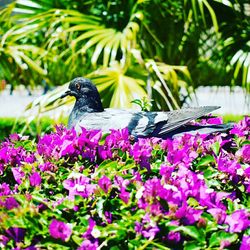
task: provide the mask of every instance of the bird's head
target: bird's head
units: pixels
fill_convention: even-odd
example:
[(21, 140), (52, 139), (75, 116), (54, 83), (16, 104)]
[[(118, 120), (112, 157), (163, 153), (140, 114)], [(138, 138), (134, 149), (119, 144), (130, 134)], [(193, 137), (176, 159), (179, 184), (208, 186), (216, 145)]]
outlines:
[(81, 77), (77, 77), (71, 81), (69, 85), (69, 89), (60, 97), (63, 98), (67, 96), (74, 96), (79, 104), (79, 105), (83, 106), (85, 105), (87, 109), (88, 108), (92, 109), (96, 111), (101, 111), (103, 110), (101, 102), (100, 96), (96, 87), (91, 81), (90, 79), (85, 78)]
[(60, 97), (63, 98), (67, 96), (73, 96), (77, 99), (82, 98), (94, 97), (97, 95), (99, 95), (96, 87), (91, 81), (91, 80), (81, 77), (79, 77), (72, 80), (69, 85), (69, 89)]

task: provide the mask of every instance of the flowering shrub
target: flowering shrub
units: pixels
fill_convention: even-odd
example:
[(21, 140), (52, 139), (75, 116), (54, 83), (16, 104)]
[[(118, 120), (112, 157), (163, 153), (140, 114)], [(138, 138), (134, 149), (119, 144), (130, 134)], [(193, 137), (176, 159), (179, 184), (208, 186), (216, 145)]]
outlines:
[[(126, 129), (119, 131), (112, 130), (105, 138), (100, 131), (88, 131), (83, 128), (80, 136), (73, 130), (68, 130), (62, 126), (56, 127), (56, 132), (44, 135), (36, 142), (15, 134), (6, 139), (0, 146), (0, 246), (5, 249), (153, 249), (250, 249), (250, 215), (249, 211), (250, 197), (250, 118), (246, 117), (236, 125), (227, 133), (219, 133), (212, 135), (190, 135), (164, 140), (154, 138), (133, 140)], [(218, 122), (210, 119), (209, 123)]]

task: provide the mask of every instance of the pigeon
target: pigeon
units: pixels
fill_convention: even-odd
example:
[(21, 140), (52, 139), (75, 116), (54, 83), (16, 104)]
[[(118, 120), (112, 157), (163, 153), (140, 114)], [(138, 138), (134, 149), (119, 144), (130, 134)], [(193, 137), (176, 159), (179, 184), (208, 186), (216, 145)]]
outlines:
[(186, 132), (190, 133), (194, 132), (205, 133), (209, 133), (227, 130), (229, 127), (222, 125), (212, 125), (204, 126), (186, 125), (191, 121), (201, 117), (221, 107), (218, 106), (190, 107), (172, 111), (158, 111), (160, 112), (153, 111), (149, 112), (126, 109), (116, 109), (110, 108), (104, 109), (101, 100), (100, 96), (96, 87), (89, 78), (77, 77), (70, 82), (69, 89), (60, 97), (75, 96), (76, 101), (68, 121), (68, 128), (70, 129), (74, 127), (77, 131), (81, 131), (81, 127), (88, 129), (101, 130), (105, 133), (109, 133), (111, 129), (119, 130), (118, 129), (128, 128), (130, 135), (136, 138), (143, 137), (151, 137), (166, 138), (181, 135)]

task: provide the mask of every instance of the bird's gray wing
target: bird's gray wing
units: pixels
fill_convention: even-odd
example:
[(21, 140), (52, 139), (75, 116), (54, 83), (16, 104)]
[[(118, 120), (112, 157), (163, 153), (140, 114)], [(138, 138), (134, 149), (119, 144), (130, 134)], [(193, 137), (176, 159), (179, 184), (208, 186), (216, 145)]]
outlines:
[(167, 112), (168, 116), (168, 123), (162, 122), (157, 125), (153, 136), (161, 136), (165, 135), (174, 130), (191, 121), (201, 117), (215, 110), (221, 108), (218, 106), (205, 106), (201, 107), (195, 107), (185, 108), (178, 110)]
[(76, 131), (80, 131), (80, 126), (89, 129), (96, 129), (101, 130), (105, 133), (110, 131), (110, 129), (121, 129), (127, 127), (130, 133), (131, 134), (137, 137), (147, 136), (151, 134), (155, 130), (156, 126), (159, 122), (167, 122), (168, 117), (167, 113), (163, 112), (143, 112), (132, 110), (110, 109), (105, 109), (103, 112), (85, 113), (79, 120), (75, 126)]
[(110, 129), (121, 129), (127, 127), (129, 130), (130, 134), (134, 135), (138, 137), (156, 136), (160, 137), (164, 135), (190, 121), (200, 117), (218, 108), (214, 106), (205, 106), (207, 107), (188, 108), (167, 112), (141, 112), (130, 110), (111, 109), (107, 109), (103, 112), (85, 113), (75, 127), (80, 132), (79, 127), (84, 127), (88, 129), (97, 129), (101, 130), (105, 133), (110, 131)]

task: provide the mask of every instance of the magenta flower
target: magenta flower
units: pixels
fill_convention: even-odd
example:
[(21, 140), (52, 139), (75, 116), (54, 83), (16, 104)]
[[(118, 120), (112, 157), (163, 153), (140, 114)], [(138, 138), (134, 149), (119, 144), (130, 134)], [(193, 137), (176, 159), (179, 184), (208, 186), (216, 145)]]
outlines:
[(137, 142), (132, 146), (130, 150), (130, 154), (134, 159), (137, 164), (140, 164), (141, 167), (144, 167), (150, 170), (150, 163), (149, 161), (151, 156), (152, 148), (151, 143), (149, 139), (139, 138)]
[(181, 240), (181, 236), (180, 232), (178, 232), (170, 231), (167, 236), (167, 239), (170, 241), (177, 243)]
[(86, 231), (83, 235), (84, 238), (91, 239), (93, 236), (91, 234), (96, 224), (96, 222), (91, 218), (89, 218), (88, 223), (89, 223), (88, 227)]
[(159, 172), (161, 176), (164, 176), (166, 182), (168, 181), (172, 174), (175, 168), (173, 167), (175, 166), (170, 166), (163, 164), (162, 164), (160, 168), (160, 171)]
[(122, 187), (120, 192), (119, 196), (123, 202), (127, 204), (129, 200), (130, 196), (130, 193), (126, 191), (126, 189)]
[(183, 222), (183, 224), (188, 225), (193, 224), (198, 221), (199, 221), (201, 215), (203, 211), (201, 210), (197, 210), (191, 207), (187, 206), (187, 205), (185, 202), (175, 213), (176, 218), (177, 218)]
[(15, 242), (19, 242), (23, 241), (25, 234), (26, 230), (22, 228), (14, 227), (12, 227), (6, 230), (6, 232), (7, 236), (11, 237)]
[(102, 188), (105, 193), (109, 193), (108, 192), (110, 189), (112, 185), (112, 183), (110, 179), (106, 176), (105, 175), (98, 180), (98, 185)]
[(9, 238), (4, 235), (1, 235), (0, 233), (0, 248), (4, 249), (9, 240)]
[(80, 247), (77, 248), (77, 250), (97, 250), (98, 248), (98, 241), (96, 240), (92, 240), (92, 241), (87, 239), (83, 241)]
[(67, 241), (70, 237), (72, 233), (72, 231), (71, 227), (67, 224), (61, 221), (59, 221), (55, 219), (53, 219), (49, 226), (49, 231), (51, 236), (56, 239), (60, 239), (64, 241)]
[(214, 125), (219, 124), (223, 124), (223, 120), (222, 117), (214, 117), (212, 118), (208, 118), (207, 120), (207, 124), (216, 124)]
[(242, 241), (240, 247), (240, 249), (238, 250), (249, 250), (250, 248), (250, 236), (246, 235), (243, 235)]
[(136, 233), (139, 234), (140, 234), (146, 238), (154, 238), (156, 235), (160, 230), (154, 221), (150, 218), (149, 214), (146, 214), (142, 220), (142, 223), (141, 223), (137, 221), (135, 223), (135, 228), (134, 228)]
[(57, 168), (56, 165), (50, 162), (46, 162), (44, 163), (40, 165), (39, 164), (39, 169), (43, 172), (49, 171), (52, 172), (56, 172)]
[(246, 163), (250, 164), (250, 144), (246, 144), (248, 145), (243, 145), (243, 147), (239, 150), (237, 151), (235, 155), (239, 158), (245, 163)]
[(16, 208), (20, 205), (19, 204), (14, 197), (7, 197), (5, 201), (5, 206), (7, 210), (12, 210), (10, 209)]
[(225, 154), (224, 156), (220, 156), (217, 161), (218, 163), (218, 170), (223, 172), (225, 173), (229, 173), (232, 177), (236, 175), (238, 169), (241, 169), (241, 165), (235, 160), (230, 160)]
[(109, 146), (104, 145), (100, 145), (99, 147), (98, 145), (98, 154), (100, 158), (104, 160), (110, 158), (112, 158), (112, 152), (111, 148), (107, 147)]
[(20, 140), (20, 136), (16, 133), (9, 135), (10, 140), (14, 142), (15, 141), (19, 141)]
[(207, 212), (211, 214), (212, 214), (213, 218), (214, 217), (218, 224), (223, 224), (225, 220), (227, 215), (226, 216), (226, 212), (222, 209), (218, 208), (210, 208), (212, 209), (208, 209)]
[(1, 183), (3, 184), (0, 184), (0, 196), (6, 196), (10, 194), (11, 194), (11, 192), (9, 184), (5, 183)]
[(63, 187), (69, 191), (69, 198), (73, 200), (75, 195), (79, 195), (85, 198), (86, 198), (93, 194), (96, 189), (96, 185), (90, 183), (90, 179), (82, 174), (77, 174), (79, 175), (70, 178), (64, 181), (63, 182)]
[(249, 178), (250, 178), (250, 167), (247, 167), (244, 171), (244, 175)]
[(114, 148), (112, 149), (118, 148), (122, 150), (124, 152), (129, 150), (131, 146), (129, 140), (129, 132), (127, 128), (123, 128), (125, 129), (117, 130), (112, 129), (110, 134), (106, 137), (104, 146), (105, 145), (109, 148)]
[(35, 187), (36, 186), (40, 186), (42, 181), (42, 179), (39, 173), (38, 172), (34, 172), (34, 173), (30, 175), (29, 179), (30, 183), (30, 185)]
[(76, 150), (74, 143), (74, 141), (70, 140), (63, 140), (62, 144), (60, 148), (61, 148), (59, 155), (62, 157), (64, 156), (73, 154)]
[(239, 123), (234, 125), (233, 129), (229, 132), (232, 134), (237, 135), (240, 137), (242, 137), (246, 135), (250, 132), (250, 118), (249, 116), (245, 116), (243, 120), (239, 121)]
[(23, 179), (25, 175), (23, 171), (18, 167), (14, 168), (11, 169), (13, 174), (14, 178), (18, 184), (21, 184), (22, 183), (22, 179)]
[(231, 233), (234, 233), (241, 232), (250, 226), (250, 220), (248, 219), (248, 215), (246, 211), (242, 209), (241, 210), (237, 210), (230, 215), (229, 214), (226, 218), (225, 223), (229, 225), (228, 231)]

